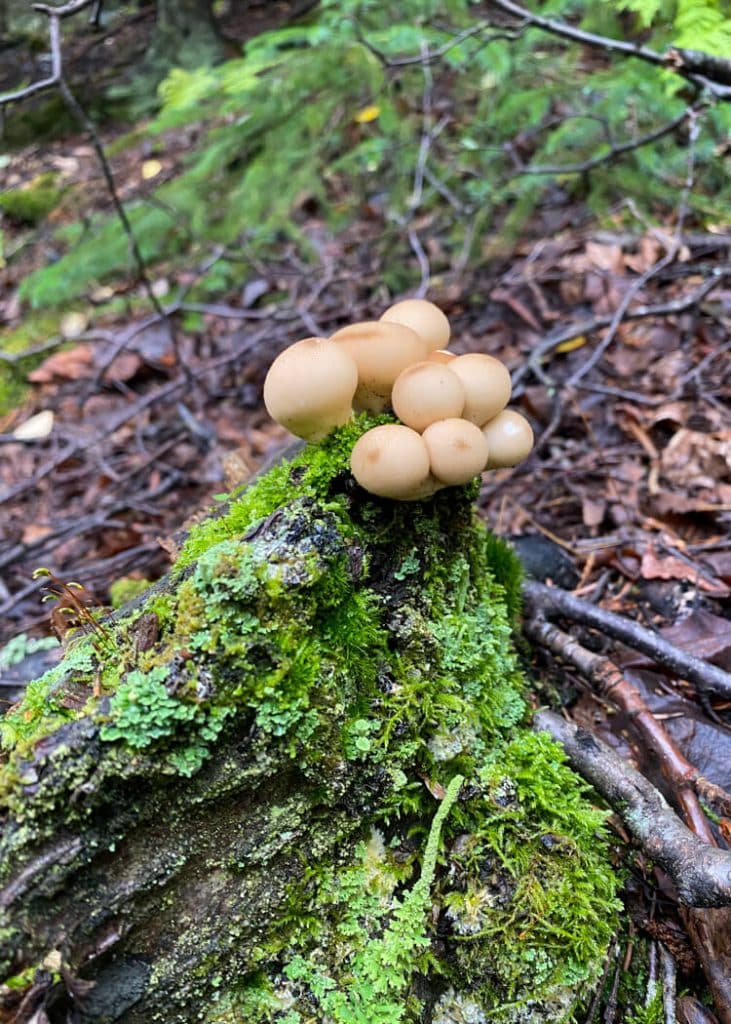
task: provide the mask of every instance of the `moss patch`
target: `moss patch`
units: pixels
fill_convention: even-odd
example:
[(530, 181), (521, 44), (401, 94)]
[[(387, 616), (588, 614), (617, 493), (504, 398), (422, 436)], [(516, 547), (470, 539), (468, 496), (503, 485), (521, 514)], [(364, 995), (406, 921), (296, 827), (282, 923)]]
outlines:
[[(375, 421), (364, 417), (273, 470), (190, 533), (167, 588), (113, 626), (113, 650), (83, 638), (62, 667), (32, 686), (24, 703), (10, 718), (6, 739), (13, 748), (5, 779), (8, 806), (32, 816), (23, 796), (23, 756), (63, 718), (84, 716), (97, 725), (109, 758), (126, 752), (129, 764), (154, 763), (156, 771), (191, 778), (214, 761), (220, 740), (236, 725), (291, 763), (328, 804), (326, 781), (356, 770), (363, 782), (357, 842), (343, 843), (338, 856), (310, 859), (287, 884), (243, 970), (232, 957), (199, 950), (197, 971), (213, 1021), (296, 1024), (319, 1019), (340, 1024), (457, 1021), (555, 1022), (568, 1020), (577, 1001), (595, 981), (616, 922), (615, 890), (602, 821), (555, 744), (530, 732), (513, 638), (521, 572), (513, 554), (475, 519), (469, 489), (448, 489), (424, 504), (372, 500), (354, 486), (346, 467), (353, 442)], [(155, 643), (140, 645), (138, 628), (153, 615), (157, 626)], [(85, 708), (68, 709), (67, 687), (89, 692)], [(94, 680), (107, 695), (100, 701), (91, 695)], [(255, 855), (265, 857), (263, 838)]]

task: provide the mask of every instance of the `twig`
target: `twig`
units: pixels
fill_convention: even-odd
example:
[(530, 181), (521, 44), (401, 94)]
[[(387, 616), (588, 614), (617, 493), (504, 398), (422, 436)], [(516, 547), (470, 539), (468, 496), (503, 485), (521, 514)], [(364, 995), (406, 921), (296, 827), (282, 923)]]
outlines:
[[(558, 37), (610, 53), (619, 53), (626, 57), (638, 59), (657, 67), (675, 72), (700, 89), (705, 89), (717, 99), (723, 101), (731, 99), (731, 85), (725, 85), (731, 72), (731, 62), (705, 54), (696, 54), (702, 60), (682, 57), (682, 51), (669, 50), (664, 55), (643, 45), (598, 35), (575, 27), (565, 22), (557, 21), (534, 13), (509, 0), (488, 0), (488, 6), (496, 8), (519, 19), (523, 25), (529, 24)], [(697, 51), (686, 51), (687, 55)]]
[[(714, 268), (708, 279), (695, 290), (682, 298), (625, 311), (624, 321), (651, 318), (649, 317), (678, 315), (696, 306), (713, 290), (726, 281), (731, 279), (731, 265)], [(613, 319), (613, 314), (586, 320), (550, 334), (538, 345), (534, 348), (527, 361), (513, 374), (513, 386), (514, 390), (527, 374), (533, 370), (542, 357), (563, 343), (584, 335), (588, 335), (611, 324)]]
[(681, 678), (693, 683), (702, 693), (711, 692), (731, 700), (731, 674), (716, 666), (680, 649), (659, 635), (633, 621), (580, 599), (557, 587), (552, 587), (527, 579), (523, 586), (524, 593), (533, 607), (537, 607), (547, 615), (559, 613), (573, 620), (595, 628), (646, 655)]
[[(492, 42), (500, 40), (507, 41), (512, 41), (518, 38), (522, 33), (520, 26), (515, 29), (505, 29), (496, 31), (490, 35), (485, 35), (492, 26), (489, 22), (480, 22), (454, 35), (453, 38), (429, 53), (426, 59), (428, 63), (433, 63), (439, 60), (451, 50), (468, 39), (480, 36), (481, 48)], [(360, 25), (356, 19), (351, 20), (358, 40), (385, 68), (392, 69), (425, 64), (423, 55), (398, 58), (391, 58), (371, 42), (363, 35)]]
[(567, 722), (557, 714), (544, 710), (535, 714), (533, 726), (536, 731), (549, 733), (564, 749), (573, 768), (595, 787), (615, 810), (632, 836), (646, 854), (666, 871), (673, 880), (682, 903), (696, 907), (725, 907), (731, 905), (731, 854), (701, 842), (675, 814), (657, 789), (594, 735)]
[(22, 88), (9, 93), (0, 93), (0, 107), (26, 98), (30, 96), (58, 85), (62, 74), (62, 62), (60, 44), (60, 20), (74, 14), (91, 5), (95, 0), (72, 0), (64, 5), (56, 7), (40, 3), (32, 4), (35, 10), (48, 15), (49, 19), (49, 29), (50, 47), (52, 67), (50, 76)]
[(629, 152), (633, 152), (670, 134), (696, 114), (703, 107), (700, 103), (688, 107), (680, 114), (664, 125), (638, 138), (622, 143), (615, 143), (610, 139), (608, 143), (610, 147), (608, 151), (582, 162), (560, 165), (535, 165), (518, 163), (516, 170), (519, 175), (546, 175), (585, 174), (598, 167), (609, 164)]
[(697, 794), (701, 795), (725, 815), (731, 814), (731, 796), (720, 787), (706, 780), (685, 757), (664, 727), (655, 717), (638, 689), (625, 678), (615, 664), (607, 658), (587, 650), (567, 634), (538, 616), (524, 622), (524, 630), (529, 637), (554, 654), (573, 665), (591, 682), (601, 696), (611, 701), (625, 712), (645, 742), (655, 753), (665, 776), (675, 787), (678, 802), (688, 825), (698, 836), (711, 845), (717, 844), (699, 803)]

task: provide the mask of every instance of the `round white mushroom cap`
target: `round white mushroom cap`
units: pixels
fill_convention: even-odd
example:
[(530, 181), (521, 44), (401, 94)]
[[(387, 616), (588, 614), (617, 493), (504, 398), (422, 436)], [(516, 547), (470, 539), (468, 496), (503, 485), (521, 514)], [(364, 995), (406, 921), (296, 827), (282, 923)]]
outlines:
[(531, 452), (534, 442), (533, 431), (528, 421), (519, 413), (512, 410), (504, 410), (482, 428), (489, 450), (487, 468), (497, 468), (512, 467), (526, 458)]
[(461, 416), (465, 401), (465, 394), (463, 386), (459, 378), (450, 372), (447, 366), (429, 361), (423, 361), (406, 368), (399, 376), (394, 384), (391, 398), (393, 409), (400, 420), (411, 428), (420, 432), (436, 421)]
[(294, 434), (309, 441), (321, 440), (334, 428), (347, 422), (352, 416), (352, 404), (358, 381), (358, 367), (347, 352), (333, 342), (323, 338), (311, 337), (297, 342), (282, 352), (272, 363), (264, 382), (264, 403), (271, 417)]
[(479, 427), (462, 418), (449, 418), (430, 424), (423, 433), (422, 439), (428, 451), (431, 471), (436, 478), (444, 484), (450, 486), (465, 484), (484, 470), (488, 459), (488, 442)]
[(431, 489), (429, 458), (426, 447), (420, 435), (408, 427), (398, 424), (386, 424), (372, 429), (363, 434), (356, 443), (351, 454), (351, 469), (354, 477), (365, 490), (382, 497), (400, 500), (416, 500), (434, 493)]
[(411, 328), (426, 342), (429, 351), (445, 348), (449, 341), (451, 331), (448, 319), (445, 315), (435, 304), (423, 299), (407, 299), (393, 305), (382, 315), (381, 321), (401, 323)]
[(512, 389), (510, 375), (505, 365), (493, 356), (480, 353), (469, 353), (458, 357), (449, 363), (449, 370), (460, 378), (464, 387), (466, 398), (462, 417), (480, 427), (496, 416), (508, 403)]

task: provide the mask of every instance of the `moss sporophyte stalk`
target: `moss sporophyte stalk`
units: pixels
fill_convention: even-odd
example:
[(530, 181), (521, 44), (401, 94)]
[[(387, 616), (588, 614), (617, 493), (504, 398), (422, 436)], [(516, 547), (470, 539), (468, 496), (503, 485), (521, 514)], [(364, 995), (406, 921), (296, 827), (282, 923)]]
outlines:
[[(3, 795), (7, 810), (20, 824), (4, 841), (0, 882), (12, 875), (28, 842), (92, 823), (97, 839), (118, 848), (131, 828), (146, 829), (157, 788), (185, 831), (166, 883), (178, 904), (190, 898), (184, 871), (202, 858), (195, 885), (217, 887), (184, 928), (171, 924), (162, 958), (156, 945), (129, 1020), (366, 1024), (567, 1021), (598, 980), (618, 916), (602, 812), (597, 811), (554, 743), (530, 731), (523, 679), (512, 643), (521, 572), (513, 553), (475, 518), (472, 488), (445, 488), (429, 501), (408, 503), (376, 499), (354, 487), (347, 467), (356, 439), (389, 417), (361, 416), (272, 470), (191, 531), (169, 581), (108, 626), (116, 649), (104, 658), (81, 636), (61, 665), (30, 687), (26, 700), (7, 717)], [(145, 785), (142, 810), (128, 821), (95, 818), (96, 788), (83, 805), (68, 798), (80, 786), (78, 762), (59, 752), (50, 782), (36, 767), (34, 750), (56, 750), (83, 726), (99, 739), (94, 786)], [(199, 852), (204, 809), (215, 801), (227, 823)], [(153, 614), (158, 622), (153, 644), (136, 643), (135, 623)], [(24, 918), (10, 913), (0, 925), (23, 932)], [(26, 940), (42, 960), (42, 939)]]

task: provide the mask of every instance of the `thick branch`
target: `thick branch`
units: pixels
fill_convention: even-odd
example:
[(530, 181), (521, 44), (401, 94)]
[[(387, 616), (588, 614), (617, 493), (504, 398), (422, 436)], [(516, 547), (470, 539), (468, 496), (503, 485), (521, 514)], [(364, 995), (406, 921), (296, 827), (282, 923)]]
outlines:
[(589, 680), (599, 693), (624, 711), (647, 746), (653, 750), (666, 777), (675, 788), (677, 799), (687, 824), (701, 838), (713, 845), (717, 844), (697, 797), (702, 797), (724, 814), (731, 814), (731, 797), (721, 788), (702, 776), (696, 767), (689, 762), (663, 725), (655, 716), (637, 688), (626, 678), (612, 661), (585, 648), (571, 637), (539, 616), (526, 622), (524, 628), (529, 637), (557, 656), (575, 666), (584, 677)]
[(553, 712), (539, 711), (534, 718), (534, 729), (549, 733), (564, 749), (573, 768), (591, 783), (617, 812), (633, 837), (649, 857), (663, 868), (672, 878), (682, 903), (696, 907), (723, 907), (731, 905), (731, 854), (701, 842), (678, 818), (658, 791), (638, 772), (627, 764), (605, 744), (586, 730), (574, 726)]
[(573, 620), (598, 629), (653, 659), (657, 663), (697, 686), (702, 693), (711, 692), (731, 699), (731, 675), (720, 668), (680, 649), (659, 635), (635, 622), (580, 599), (563, 590), (528, 580), (524, 584), (524, 593), (532, 605), (539, 608), (547, 615), (561, 614)]

